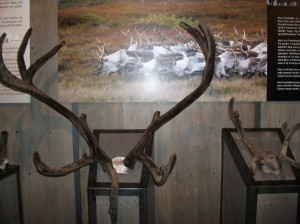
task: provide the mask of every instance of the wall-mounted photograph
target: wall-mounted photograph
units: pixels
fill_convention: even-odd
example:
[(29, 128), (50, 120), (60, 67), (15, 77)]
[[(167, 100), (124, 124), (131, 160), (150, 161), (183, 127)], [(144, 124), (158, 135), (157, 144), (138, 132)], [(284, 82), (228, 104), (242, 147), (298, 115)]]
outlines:
[(227, 101), (233, 96), (239, 101), (265, 101), (267, 84), (267, 15), (266, 2), (257, 0), (245, 1), (233, 1), (211, 0), (194, 1), (158, 0), (147, 1), (139, 0), (60, 0), (58, 4), (58, 41), (66, 41), (66, 45), (61, 49), (58, 55), (58, 85), (60, 102), (177, 102), (194, 90), (199, 85), (205, 64), (205, 60), (201, 49), (194, 39), (178, 25), (182, 21), (197, 29), (199, 22), (206, 24), (214, 34), (217, 52), (215, 62), (215, 72), (213, 80), (209, 88), (199, 100), (204, 101)]

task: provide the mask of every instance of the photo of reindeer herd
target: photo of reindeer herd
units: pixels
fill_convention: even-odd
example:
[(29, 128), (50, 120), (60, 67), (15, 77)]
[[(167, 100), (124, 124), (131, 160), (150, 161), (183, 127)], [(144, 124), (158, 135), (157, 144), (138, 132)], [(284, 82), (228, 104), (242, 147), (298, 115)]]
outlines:
[(298, 7), (300, 4), (300, 0), (267, 0), (267, 4), (271, 5), (272, 6), (285, 6), (289, 7), (291, 6)]
[(199, 46), (178, 24), (182, 21), (197, 28), (199, 21), (206, 24), (214, 35), (216, 46), (215, 72), (213, 80), (209, 88), (199, 100), (204, 101), (228, 101), (232, 96), (241, 101), (265, 101), (267, 84), (267, 22), (266, 3), (258, 0), (238, 1), (209, 0), (197, 1), (154, 1), (130, 1), (60, 0), (58, 4), (58, 37), (60, 41), (65, 40), (66, 44), (58, 54), (58, 85), (60, 102), (177, 102), (187, 95), (199, 85), (205, 64), (204, 56)]

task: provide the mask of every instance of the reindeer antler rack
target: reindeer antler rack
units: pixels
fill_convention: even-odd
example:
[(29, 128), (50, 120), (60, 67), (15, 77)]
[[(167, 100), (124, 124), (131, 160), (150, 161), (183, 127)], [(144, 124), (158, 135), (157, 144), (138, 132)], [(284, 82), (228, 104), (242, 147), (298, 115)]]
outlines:
[(244, 145), (249, 151), (252, 154), (253, 158), (251, 162), (250, 167), (252, 173), (255, 174), (257, 165), (258, 165), (261, 170), (268, 174), (272, 174), (277, 175), (280, 173), (280, 165), (278, 157), (272, 152), (270, 151), (257, 151), (249, 144), (244, 131), (241, 120), (239, 118), (239, 112), (233, 110), (234, 98), (231, 98), (229, 103), (228, 110), (229, 116), (234, 126), (236, 127), (239, 134), (241, 140)]
[(283, 124), (282, 128), (285, 134), (285, 137), (280, 154), (277, 155), (271, 151), (258, 151), (254, 149), (248, 141), (245, 134), (242, 124), (241, 120), (239, 118), (239, 112), (233, 110), (234, 98), (231, 98), (229, 102), (228, 109), (229, 116), (233, 124), (236, 128), (239, 134), (241, 141), (253, 157), (250, 165), (250, 169), (253, 174), (255, 174), (257, 165), (259, 166), (264, 173), (276, 175), (280, 174), (281, 163), (279, 162), (283, 161), (287, 162), (296, 168), (300, 169), (300, 164), (293, 159), (287, 156), (287, 150), (291, 139), (294, 133), (300, 129), (300, 123), (298, 123), (288, 130), (286, 122)]
[[(83, 154), (82, 158), (68, 165), (58, 168), (51, 168), (41, 161), (38, 151), (34, 153), (33, 158), (36, 167), (39, 173), (43, 175), (56, 177), (66, 175), (88, 165), (95, 163), (99, 163), (106, 172), (110, 175), (111, 179), (110, 205), (109, 212), (112, 224), (117, 222), (117, 203), (119, 180), (117, 172), (113, 166), (112, 161), (105, 152), (99, 145), (95, 136), (89, 127), (87, 120), (87, 116), (83, 114), (79, 117), (61, 104), (44, 93), (33, 84), (33, 77), (39, 69), (65, 45), (65, 42), (62, 42), (36, 61), (27, 69), (24, 60), (24, 55), (32, 30), (30, 28), (25, 35), (19, 49), (17, 57), (17, 61), (21, 78), (16, 77), (9, 71), (5, 65), (2, 54), (2, 49), (6, 34), (2, 34), (0, 38), (0, 82), (5, 86), (16, 91), (28, 94), (44, 103), (68, 119), (75, 127), (79, 133), (84, 138), (90, 149), (90, 155)], [(176, 161), (176, 153), (171, 156), (167, 165), (161, 167), (157, 167), (153, 160), (142, 152), (151, 138), (158, 129), (176, 116), (201, 96), (206, 90), (210, 84), (214, 73), (215, 43), (212, 35), (208, 28), (202, 24), (199, 25), (199, 30), (191, 27), (185, 23), (180, 23), (180, 26), (184, 28), (197, 42), (201, 47), (206, 59), (206, 64), (199, 87), (168, 111), (162, 115), (158, 111), (154, 113), (152, 121), (143, 134), (137, 143), (128, 154), (123, 162), (128, 167), (133, 168), (136, 161), (142, 162), (150, 171), (157, 185), (163, 185), (166, 181), (174, 166)]]

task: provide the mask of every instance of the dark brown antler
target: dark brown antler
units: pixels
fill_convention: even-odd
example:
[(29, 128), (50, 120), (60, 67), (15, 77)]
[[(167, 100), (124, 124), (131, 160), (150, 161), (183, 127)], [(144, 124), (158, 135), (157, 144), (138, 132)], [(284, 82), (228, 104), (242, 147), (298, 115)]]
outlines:
[[(33, 83), (33, 78), (35, 74), (50, 58), (54, 56), (65, 43), (63, 42), (55, 47), (35, 62), (27, 69), (24, 60), (24, 55), (32, 30), (30, 28), (25, 35), (18, 52), (17, 60), (21, 78), (14, 76), (7, 68), (4, 63), (2, 52), (3, 43), (6, 35), (4, 33), (0, 38), (0, 82), (5, 86), (16, 91), (28, 94), (44, 103), (68, 119), (75, 127), (81, 136), (84, 138), (90, 149), (90, 155), (83, 154), (82, 158), (70, 164), (60, 168), (51, 168), (41, 161), (39, 154), (36, 151), (33, 156), (34, 162), (39, 173), (48, 176), (63, 176), (75, 171), (85, 166), (95, 163), (99, 163), (105, 171), (109, 173), (111, 180), (110, 205), (109, 212), (111, 216), (111, 223), (117, 223), (117, 201), (119, 181), (117, 172), (113, 166), (112, 161), (104, 151), (100, 147), (95, 136), (88, 125), (85, 113), (78, 117), (71, 111), (38, 89)], [(215, 43), (212, 35), (206, 26), (199, 24), (199, 30), (195, 29), (184, 23), (179, 24), (196, 40), (202, 49), (206, 59), (206, 64), (199, 87), (163, 115), (158, 112), (154, 113), (153, 119), (136, 145), (129, 153), (125, 159), (124, 164), (129, 167), (133, 168), (136, 161), (138, 160), (145, 164), (151, 172), (156, 184), (161, 186), (165, 183), (175, 164), (176, 160), (176, 154), (172, 155), (167, 165), (158, 168), (152, 159), (143, 153), (143, 150), (156, 131), (163, 125), (172, 119), (199, 98), (207, 89), (212, 79), (214, 73)]]
[(2, 52), (3, 43), (6, 35), (4, 33), (0, 39), (0, 82), (5, 86), (16, 91), (28, 94), (44, 103), (68, 119), (75, 127), (88, 144), (91, 151), (91, 156), (83, 155), (81, 159), (61, 168), (50, 168), (44, 163), (41, 160), (38, 152), (34, 152), (33, 159), (37, 169), (42, 175), (51, 176), (63, 176), (75, 171), (83, 167), (97, 162), (101, 164), (104, 170), (108, 172), (112, 180), (110, 198), (110, 211), (112, 223), (116, 223), (117, 217), (117, 204), (118, 188), (119, 182), (117, 173), (113, 167), (111, 159), (107, 155), (100, 147), (95, 136), (88, 126), (86, 117), (83, 113), (79, 118), (71, 111), (35, 87), (33, 83), (33, 78), (36, 73), (50, 58), (54, 56), (65, 43), (63, 42), (55, 47), (36, 61), (27, 69), (25, 64), (24, 57), (23, 58), (32, 30), (30, 28), (25, 35), (19, 49), (17, 59), (21, 79), (13, 75), (7, 68), (4, 63)]
[(206, 63), (204, 71), (202, 75), (202, 79), (200, 85), (191, 93), (178, 103), (172, 108), (161, 116), (159, 111), (155, 112), (152, 121), (143, 134), (139, 141), (130, 152), (129, 152), (124, 161), (125, 165), (131, 168), (134, 167), (135, 161), (138, 160), (145, 164), (151, 172), (156, 184), (159, 185), (163, 185), (166, 181), (174, 166), (176, 161), (176, 154), (173, 154), (170, 158), (167, 166), (163, 166), (159, 168), (156, 166), (152, 159), (143, 153), (143, 149), (157, 130), (166, 123), (172, 119), (180, 113), (200, 97), (206, 90), (210, 84), (214, 73), (215, 48), (215, 44), (214, 39), (210, 31), (205, 25), (201, 24), (199, 26), (199, 30), (191, 27), (188, 24), (181, 22), (180, 25), (182, 27), (195, 39), (200, 46), (206, 59)]
[(300, 123), (298, 123), (293, 126), (289, 129), (288, 128), (286, 121), (282, 126), (282, 130), (284, 131), (285, 135), (284, 141), (282, 147), (282, 149), (279, 155), (280, 160), (290, 163), (290, 164), (298, 169), (300, 169), (300, 163), (297, 162), (293, 159), (287, 156), (287, 150), (289, 146), (289, 144), (293, 136), (300, 128)]

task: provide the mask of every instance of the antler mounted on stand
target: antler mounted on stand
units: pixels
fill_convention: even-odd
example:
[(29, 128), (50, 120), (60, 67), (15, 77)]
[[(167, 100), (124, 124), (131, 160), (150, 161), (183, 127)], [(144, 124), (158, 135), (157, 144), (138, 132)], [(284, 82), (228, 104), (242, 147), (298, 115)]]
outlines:
[(287, 156), (287, 153), (290, 142), (294, 134), (299, 130), (300, 130), (300, 123), (298, 123), (294, 125), (289, 129), (287, 124), (285, 121), (282, 125), (282, 129), (285, 135), (285, 136), (280, 154), (279, 155), (279, 159), (288, 163), (290, 163), (290, 164), (298, 169), (300, 169), (300, 163), (297, 162), (293, 159)]
[(282, 128), (285, 134), (285, 138), (282, 147), (281, 152), (277, 155), (271, 151), (259, 151), (254, 149), (248, 141), (243, 128), (241, 120), (239, 118), (239, 112), (233, 109), (234, 99), (235, 98), (231, 98), (229, 102), (228, 109), (229, 116), (233, 124), (236, 128), (240, 137), (241, 142), (242, 142), (252, 156), (253, 158), (250, 165), (250, 169), (253, 174), (255, 174), (257, 165), (263, 172), (268, 174), (279, 175), (281, 167), (281, 161), (284, 161), (299, 169), (300, 169), (300, 164), (293, 159), (287, 156), (287, 150), (291, 139), (294, 133), (300, 129), (300, 123), (298, 123), (288, 130), (286, 122), (283, 124)]
[[(23, 58), (32, 30), (30, 28), (25, 35), (19, 49), (17, 57), (18, 66), (21, 78), (16, 77), (9, 71), (5, 65), (2, 54), (2, 49), (6, 33), (0, 37), (0, 82), (5, 86), (16, 91), (28, 94), (44, 103), (68, 119), (75, 127), (79, 133), (84, 138), (90, 149), (90, 155), (83, 154), (81, 159), (60, 168), (51, 168), (41, 161), (38, 151), (34, 153), (33, 158), (36, 168), (42, 175), (55, 177), (67, 175), (85, 166), (95, 163), (99, 163), (106, 172), (110, 175), (111, 179), (110, 205), (109, 212), (112, 224), (117, 222), (117, 202), (119, 181), (118, 174), (113, 166), (112, 160), (99, 145), (96, 138), (88, 125), (87, 117), (84, 113), (79, 117), (61, 104), (44, 93), (33, 84), (33, 77), (39, 69), (65, 45), (65, 41), (58, 45), (37, 60), (27, 69)], [(206, 59), (206, 64), (200, 85), (191, 93), (164, 114), (160, 115), (159, 111), (154, 113), (152, 121), (136, 144), (126, 157), (123, 162), (128, 168), (133, 168), (136, 161), (143, 163), (150, 171), (157, 185), (163, 185), (166, 181), (174, 166), (176, 161), (176, 153), (171, 156), (167, 165), (158, 167), (152, 159), (142, 152), (151, 138), (158, 129), (176, 116), (201, 96), (206, 90), (210, 84), (214, 73), (215, 43), (212, 35), (208, 28), (202, 24), (199, 25), (199, 29), (192, 28), (187, 24), (183, 22), (179, 24), (195, 39), (201, 48)]]

